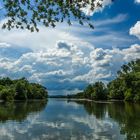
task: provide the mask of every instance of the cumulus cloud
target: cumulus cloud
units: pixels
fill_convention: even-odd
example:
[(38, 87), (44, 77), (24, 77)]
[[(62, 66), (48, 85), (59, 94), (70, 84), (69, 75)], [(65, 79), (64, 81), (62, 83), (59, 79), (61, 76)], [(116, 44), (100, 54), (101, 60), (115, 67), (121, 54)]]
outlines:
[[(17, 60), (6, 58), (8, 59), (1, 58), (0, 61), (0, 75), (3, 76), (9, 76), (15, 78), (22, 77), (24, 76), (33, 81), (39, 82), (45, 84), (50, 82), (52, 87), (53, 87), (52, 83), (58, 87), (61, 83), (63, 83), (66, 81), (71, 82), (70, 77), (71, 79), (74, 75), (74, 68), (79, 67), (79, 69), (86, 63), (86, 59), (83, 55), (83, 51), (78, 49), (77, 46), (70, 44), (62, 42), (58, 42), (56, 46), (52, 49), (47, 49), (46, 51), (32, 52), (25, 53), (20, 56), (20, 58), (16, 59)], [(65, 49), (66, 45), (69, 49)], [(64, 47), (61, 47), (63, 43)], [(62, 84), (64, 88), (65, 85)], [(71, 85), (72, 86), (75, 84)]]
[(50, 89), (72, 89), (77, 88), (81, 89), (85, 87), (89, 83), (101, 80), (104, 81), (108, 81), (115, 77), (117, 70), (119, 70), (121, 65), (127, 62), (140, 57), (140, 45), (136, 44), (126, 49), (120, 49), (116, 48), (110, 49), (96, 48), (93, 46), (88, 47), (88, 45), (84, 44), (82, 45), (84, 46), (72, 44), (65, 41), (58, 41), (56, 45), (52, 48), (49, 48), (44, 51), (37, 51), (27, 52), (23, 54), (17, 59), (13, 59), (7, 56), (6, 58), (0, 57), (0, 76), (9, 76), (13, 78), (26, 77), (31, 81), (40, 83), (44, 85)]
[(130, 28), (130, 35), (133, 35), (140, 39), (140, 21), (137, 21), (137, 22), (134, 26)]
[(97, 81), (101, 80), (104, 81), (108, 81), (112, 79), (116, 76), (116, 72), (120, 69), (121, 65), (137, 58), (140, 58), (140, 45), (135, 44), (130, 47), (129, 48), (120, 50), (121, 49), (116, 48), (110, 49), (111, 50), (107, 49), (98, 48), (93, 50), (90, 54), (90, 62), (91, 70), (90, 70), (84, 75), (78, 76), (73, 79), (78, 80), (80, 80), (78, 81), (85, 80), (91, 83)]
[[(6, 30), (0, 30), (0, 76), (8, 76), (12, 78), (17, 78), (24, 77), (28, 78), (31, 82), (38, 82), (44, 85), (49, 89), (57, 90), (60, 89), (82, 89), (89, 83), (101, 80), (106, 82), (114, 78), (116, 75), (117, 70), (119, 70), (121, 65), (127, 62), (140, 57), (140, 45), (136, 44), (132, 45), (126, 49), (113, 48), (111, 47), (119, 43), (120, 48), (122, 47), (121, 44), (133, 44), (131, 39), (123, 34), (111, 32), (111, 31), (106, 34), (106, 29), (104, 34), (100, 35), (100, 33), (95, 30), (95, 34), (83, 27), (83, 33), (79, 26), (72, 26), (71, 31), (67, 31), (71, 28), (62, 25), (55, 29), (40, 27), (40, 33), (30, 33), (25, 30), (19, 32), (19, 30), (14, 30), (10, 32)], [(101, 21), (96, 21), (97, 28), (100, 26), (101, 29), (103, 25), (116, 24), (122, 22), (127, 18), (127, 14), (120, 14), (115, 17)], [(131, 28), (130, 33), (139, 37), (139, 33), (138, 22), (135, 26)], [(103, 44), (96, 45), (101, 42)], [(102, 46), (97, 48), (94, 46)], [(102, 45), (108, 46), (107, 48)], [(92, 39), (92, 43), (90, 42)]]

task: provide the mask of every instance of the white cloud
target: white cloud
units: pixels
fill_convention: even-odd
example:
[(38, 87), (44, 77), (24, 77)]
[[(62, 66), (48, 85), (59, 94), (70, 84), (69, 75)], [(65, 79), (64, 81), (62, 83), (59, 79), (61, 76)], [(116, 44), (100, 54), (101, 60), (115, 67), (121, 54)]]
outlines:
[(104, 26), (111, 24), (112, 26), (112, 24), (116, 24), (120, 23), (124, 21), (128, 18), (128, 15), (126, 14), (120, 14), (116, 16), (108, 19), (100, 20), (95, 22), (95, 27)]
[(120, 69), (121, 65), (137, 58), (140, 58), (140, 45), (134, 44), (136, 45), (132, 45), (130, 48), (119, 50), (121, 49), (116, 48), (112, 49), (106, 49), (98, 48), (93, 50), (90, 54), (90, 62), (91, 70), (89, 70), (86, 74), (75, 77), (74, 80), (79, 81), (87, 81), (91, 83), (94, 83), (92, 82), (103, 80), (103, 81), (110, 80), (116, 76), (116, 72)]
[[(101, 47), (99, 46), (106, 47), (119, 46), (123, 46), (124, 48), (124, 44), (130, 44), (136, 40), (132, 39), (122, 31), (112, 32), (108, 27), (113, 24), (114, 25), (119, 23), (122, 22), (127, 19), (127, 15), (125, 14), (119, 14), (114, 17), (101, 20), (97, 20), (97, 21), (93, 23), (95, 25), (95, 29), (93, 30), (86, 26), (82, 26), (82, 28), (78, 23), (78, 26), (75, 22), (74, 25), (70, 26), (64, 23), (57, 25), (56, 28), (47, 28), (43, 26), (40, 27), (40, 29), (39, 33), (33, 32), (35, 33), (30, 33), (29, 31), (25, 30), (13, 30), (9, 31), (0, 29), (0, 42), (4, 42), (20, 47), (24, 47), (29, 48), (36, 51), (36, 50), (45, 49), (43, 50), (54, 47), (56, 43), (60, 40), (66, 41), (72, 43), (77, 44), (82, 46), (84, 44), (88, 44), (88, 47), (92, 45), (89, 44), (93, 44), (97, 47)], [(2, 25), (2, 23), (6, 20), (4, 20), (0, 22), (0, 28)]]
[(1, 48), (6, 48), (12, 46), (9, 44), (4, 42), (0, 42), (0, 48), (3, 47)]
[[(31, 81), (35, 82), (39, 82), (45, 85), (50, 89), (71, 89), (75, 88), (79, 89), (84, 88), (85, 85), (90, 82), (94, 82), (100, 80), (106, 81), (110, 80), (116, 76), (117, 69), (118, 71), (121, 65), (127, 62), (139, 57), (140, 52), (139, 51), (140, 45), (137, 44), (133, 45), (126, 49), (111, 48), (118, 45), (123, 48), (122, 44), (126, 45), (130, 44), (132, 40), (127, 36), (120, 32), (113, 32), (109, 30), (104, 30), (105, 34), (100, 35), (96, 35), (96, 29), (95, 34), (84, 26), (82, 31), (79, 26), (68, 27), (64, 24), (62, 25), (58, 25), (58, 28), (54, 29), (42, 27), (40, 27), (40, 33), (31, 33), (25, 30), (19, 32), (19, 30), (14, 30), (10, 31), (4, 30), (0, 30), (0, 76), (9, 76), (13, 78), (17, 78), (25, 76)], [(127, 18), (127, 14), (120, 14), (115, 17), (106, 20), (96, 22), (97, 28), (100, 27), (101, 29), (104, 25), (115, 24), (122, 22)], [(95, 48), (95, 46), (100, 46), (102, 47)], [(92, 44), (88, 43), (92, 40)], [(108, 46), (105, 49), (104, 45)], [(96, 45), (99, 43), (101, 45)]]
[(135, 0), (136, 3), (140, 3), (140, 0)]
[(140, 58), (140, 45), (136, 44), (133, 45), (129, 48), (123, 50), (123, 54), (126, 54), (124, 58), (125, 61), (130, 61), (137, 58)]
[(121, 50), (117, 48), (110, 49), (96, 48), (94, 46), (90, 47), (85, 43), (84, 46), (68, 43), (64, 41), (60, 41), (52, 48), (47, 48), (46, 50), (29, 52), (22, 54), (19, 58), (15, 59), (4, 58), (0, 58), (0, 76), (9, 76), (13, 78), (17, 78), (25, 76), (31, 81), (35, 82), (39, 82), (45, 85), (50, 89), (80, 88), (90, 82), (94, 82), (100, 80), (107, 81), (113, 78), (116, 74), (117, 70), (119, 70), (121, 65), (127, 62), (140, 57), (140, 45), (135, 44), (129, 48)]
[(140, 39), (140, 21), (137, 21), (137, 22), (134, 26), (130, 28), (130, 35), (133, 35)]
[[(22, 30), (14, 29), (11, 31), (1, 29), (2, 26), (6, 19), (0, 21), (0, 42), (5, 42), (2, 44), (0, 44), (1, 47), (1, 45), (5, 46), (8, 44), (11, 44), (20, 47), (25, 47), (30, 48), (34, 50), (46, 49), (54, 47), (57, 41), (60, 40), (69, 40), (71, 42), (84, 42), (81, 39), (71, 34), (69, 30), (72, 30), (72, 27), (70, 27), (66, 24), (65, 23), (60, 25), (57, 25), (57, 28), (47, 28), (43, 26), (39, 26), (40, 31), (37, 34), (36, 32), (32, 33), (30, 31), (26, 30)], [(6, 42), (7, 44), (3, 44)]]

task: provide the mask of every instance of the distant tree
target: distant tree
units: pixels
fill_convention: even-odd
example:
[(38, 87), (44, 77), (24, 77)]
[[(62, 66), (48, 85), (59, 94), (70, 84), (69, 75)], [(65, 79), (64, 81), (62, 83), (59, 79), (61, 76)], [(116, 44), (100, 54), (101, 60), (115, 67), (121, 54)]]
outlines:
[(91, 98), (92, 95), (91, 95), (94, 91), (92, 85), (91, 84), (87, 86), (84, 91), (84, 97), (87, 98)]
[(27, 99), (27, 91), (25, 85), (26, 84), (20, 81), (18, 81), (15, 86), (16, 94), (16, 98), (15, 96), (16, 99), (25, 100)]
[(109, 96), (108, 94), (109, 99), (114, 99), (123, 100), (124, 98), (124, 89), (125, 91), (124, 87), (125, 89), (125, 85), (124, 81), (121, 81), (120, 79), (116, 79), (112, 81), (108, 84)]
[[(25, 28), (31, 31), (31, 32), (38, 31), (39, 31), (38, 26), (38, 25), (42, 24), (46, 27), (50, 26), (55, 27), (57, 22), (60, 22), (67, 21), (68, 24), (71, 25), (71, 19), (76, 19), (81, 25), (86, 24), (90, 25), (89, 26), (89, 27), (94, 28), (92, 24), (89, 22), (90, 18), (83, 13), (81, 9), (90, 6), (92, 11), (94, 11), (94, 9), (98, 7), (102, 7), (102, 4), (103, 0), (7, 0), (1, 0), (0, 3), (2, 6), (0, 10), (2, 11), (1, 14), (2, 15), (7, 18), (7, 20), (3, 25), (4, 30), (6, 28), (10, 30), (13, 28), (18, 28), (25, 29)], [(96, 1), (96, 5), (95, 2), (95, 1)]]
[(10, 101), (14, 100), (15, 94), (15, 90), (13, 88), (5, 87), (7, 88), (2, 88), (4, 89), (0, 90), (0, 99), (8, 101)]
[(103, 100), (107, 99), (107, 90), (103, 82), (97, 82), (94, 84), (93, 85), (94, 92), (92, 94), (92, 98), (98, 100)]
[(11, 100), (20, 100), (37, 99), (47, 99), (48, 95), (47, 89), (41, 85), (39, 84), (33, 83), (29, 83), (27, 79), (25, 78), (18, 79), (12, 80), (9, 78), (1, 78), (0, 81), (0, 99), (8, 101)]
[(107, 89), (104, 84), (105, 83), (99, 82), (95, 82), (92, 86), (91, 84), (87, 86), (87, 87), (84, 91), (84, 97), (86, 98), (98, 100), (103, 100), (107, 99)]
[(0, 77), (0, 85), (11, 85), (13, 82), (10, 78), (6, 77), (1, 79)]
[(34, 83), (33, 82), (30, 86), (32, 98), (35, 99), (44, 99), (48, 97), (48, 93), (45, 87), (42, 86), (38, 84)]

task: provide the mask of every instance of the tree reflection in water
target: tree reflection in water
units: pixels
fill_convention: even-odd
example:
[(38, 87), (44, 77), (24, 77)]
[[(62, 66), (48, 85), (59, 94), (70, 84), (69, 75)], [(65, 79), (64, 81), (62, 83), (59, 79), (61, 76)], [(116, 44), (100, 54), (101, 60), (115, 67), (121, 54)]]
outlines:
[(42, 110), (46, 107), (47, 101), (31, 101), (23, 102), (19, 101), (21, 102), (8, 102), (0, 103), (0, 122), (3, 123), (9, 120), (22, 121), (31, 113), (38, 112)]
[(135, 103), (123, 102), (118, 102), (102, 103), (87, 101), (74, 101), (77, 103), (83, 105), (85, 110), (86, 110), (89, 115), (93, 115), (98, 119), (102, 119), (106, 117), (107, 114), (110, 120), (111, 119), (119, 124), (120, 128), (120, 133), (124, 135), (125, 135), (127, 140), (140, 140), (140, 104)]
[(127, 139), (128, 140), (140, 140), (140, 104), (129, 103), (125, 102), (127, 103), (118, 104), (120, 103), (113, 104), (108, 107), (108, 112), (110, 117), (120, 125), (121, 129), (121, 133), (126, 135)]
[(44, 140), (45, 139), (58, 139), (65, 140), (71, 138), (79, 139), (81, 140), (86, 138), (90, 140), (95, 139), (98, 135), (98, 139), (105, 139), (112, 140), (115, 134), (114, 140), (123, 140), (125, 136), (127, 140), (140, 140), (140, 104), (129, 103), (121, 102), (108, 102), (110, 103), (102, 102), (80, 101), (79, 100), (75, 101), (68, 101), (69, 103), (65, 100), (50, 100), (47, 106), (47, 101), (22, 102), (4, 103), (0, 103), (0, 127), (1, 125), (0, 139), (5, 140), (9, 140), (8, 137), (12, 136), (13, 138), (22, 140), (27, 139), (31, 139), (36, 138)]

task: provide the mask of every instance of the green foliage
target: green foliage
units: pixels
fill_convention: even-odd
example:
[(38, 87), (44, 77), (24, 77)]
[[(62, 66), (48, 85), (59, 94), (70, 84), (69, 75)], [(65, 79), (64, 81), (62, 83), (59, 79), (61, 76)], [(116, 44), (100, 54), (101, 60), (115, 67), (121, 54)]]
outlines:
[(8, 101), (16, 99), (16, 100), (20, 100), (37, 99), (46, 99), (48, 95), (46, 88), (40, 85), (41, 84), (30, 83), (24, 78), (19, 79), (15, 80), (12, 80), (8, 78), (3, 78), (1, 79), (0, 80), (0, 99)]
[(118, 75), (116, 79), (112, 81), (108, 84), (109, 93), (109, 97), (115, 99), (120, 99), (130, 101), (139, 101), (140, 99), (140, 59), (137, 59), (137, 60), (129, 62), (129, 63), (122, 66), (120, 72), (119, 70)]
[(10, 30), (13, 28), (27, 29), (31, 31), (32, 32), (36, 31), (39, 32), (38, 25), (42, 24), (46, 27), (50, 26), (55, 27), (58, 22), (60, 23), (66, 21), (70, 25), (72, 24), (70, 19), (75, 19), (78, 23), (82, 25), (87, 24), (90, 28), (94, 28), (90, 21), (89, 17), (84, 14), (81, 9), (86, 7), (86, 6), (90, 5), (92, 12), (95, 8), (100, 7), (102, 7), (102, 1), (104, 0), (99, 0), (95, 6), (95, 0), (47, 0), (19, 0), (2, 0), (1, 3), (2, 7), (1, 10), (3, 10), (5, 14), (3, 15), (9, 20), (3, 24), (3, 28), (5, 29), (6, 28)]
[(0, 85), (6, 86), (7, 85), (8, 86), (12, 84), (13, 84), (13, 82), (10, 78), (6, 77), (7, 78), (0, 79)]
[(91, 85), (92, 84), (88, 85), (84, 91), (84, 97), (89, 98), (93, 97), (92, 96), (93, 91), (94, 93), (93, 86)]
[[(79, 93), (75, 95), (72, 95), (71, 97), (78, 98), (85, 98), (97, 100), (113, 99), (118, 100), (135, 101), (140, 101), (140, 59), (137, 59), (137, 60), (129, 62), (129, 63), (122, 66), (120, 71), (118, 71), (118, 75), (117, 75), (116, 79), (112, 80), (109, 84), (108, 82), (107, 88), (104, 83), (100, 82), (97, 82), (91, 85), (91, 84), (87, 86), (87, 87), (84, 91), (84, 92)], [(69, 96), (70, 97), (70, 94)]]
[(92, 98), (96, 100), (103, 100), (107, 99), (107, 90), (104, 84), (105, 83), (99, 82), (95, 82), (97, 83), (93, 84), (93, 87)]
[(5, 87), (1, 90), (0, 91), (0, 98), (3, 100), (10, 101), (8, 100), (13, 100), (15, 96), (15, 92), (14, 88)]
[(139, 92), (134, 96), (133, 100), (134, 98), (134, 101), (140, 101), (140, 92)]
[(23, 81), (18, 81), (15, 85), (16, 95), (15, 99), (16, 97), (16, 99), (25, 100), (27, 99), (27, 91), (28, 93), (26, 83)]
[(98, 100), (106, 100), (107, 98), (107, 89), (104, 83), (100, 82), (96, 82), (96, 83), (88, 85), (84, 91), (74, 95), (69, 95), (66, 97), (71, 98), (84, 98)]
[(127, 89), (124, 94), (125, 100), (130, 101), (133, 99), (132, 90), (131, 89)]
[(46, 88), (41, 86), (41, 85), (33, 83), (29, 86), (29, 88), (30, 92), (27, 92), (32, 94), (31, 95), (31, 96), (28, 94), (29, 99), (30, 98), (43, 99), (47, 98), (48, 94), (46, 91)]
[(124, 98), (124, 93), (123, 92), (125, 87), (124, 82), (120, 81), (122, 80), (116, 79), (112, 81), (108, 84), (109, 95), (108, 96), (109, 99), (114, 99), (123, 100)]

